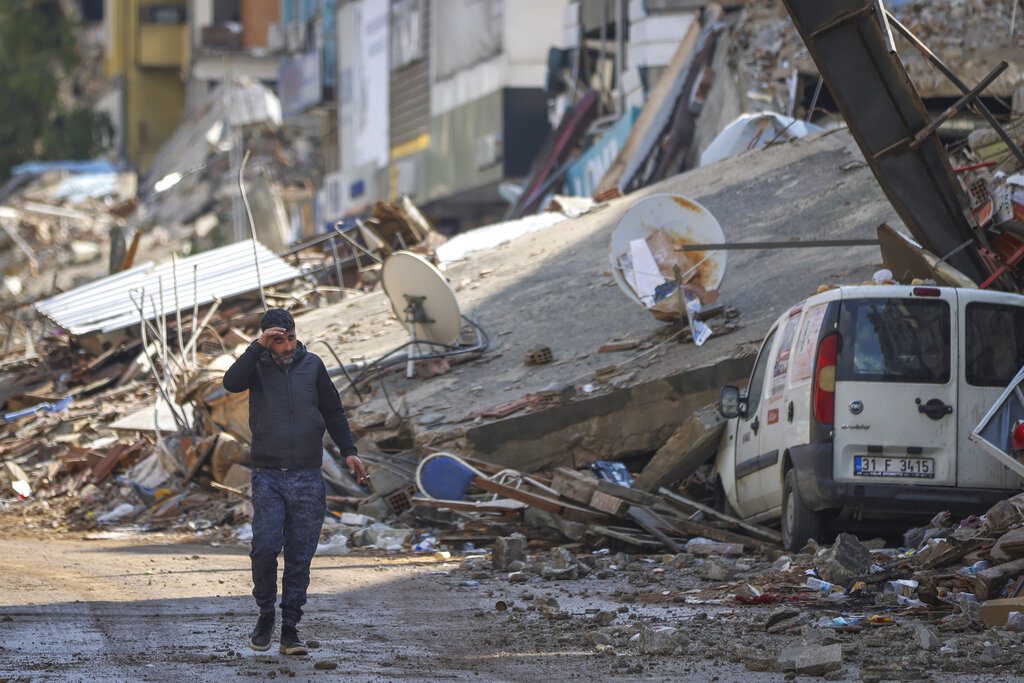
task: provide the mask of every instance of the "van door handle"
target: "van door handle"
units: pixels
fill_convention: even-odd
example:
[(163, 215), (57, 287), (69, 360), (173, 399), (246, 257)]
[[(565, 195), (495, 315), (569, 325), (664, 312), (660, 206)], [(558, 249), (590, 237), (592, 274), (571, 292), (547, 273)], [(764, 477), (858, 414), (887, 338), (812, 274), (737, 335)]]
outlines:
[(922, 404), (920, 398), (914, 399), (918, 405), (918, 409), (919, 413), (926, 414), (931, 420), (938, 420), (945, 416), (953, 412), (953, 406), (946, 404), (940, 399), (934, 398)]
[(751, 423), (751, 429), (755, 434), (758, 432), (760, 424), (759, 420), (759, 416), (755, 416), (754, 420)]
[(794, 418), (794, 402), (790, 401), (787, 408), (787, 416), (788, 422), (792, 422)]

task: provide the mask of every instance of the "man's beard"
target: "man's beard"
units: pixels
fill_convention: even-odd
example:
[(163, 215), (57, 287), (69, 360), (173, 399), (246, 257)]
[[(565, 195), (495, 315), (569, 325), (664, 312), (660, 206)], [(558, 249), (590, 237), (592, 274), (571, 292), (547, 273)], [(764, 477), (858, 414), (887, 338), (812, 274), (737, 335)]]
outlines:
[(279, 355), (271, 351), (271, 355), (278, 364), (284, 365), (288, 365), (292, 363), (294, 359), (294, 352), (288, 356)]

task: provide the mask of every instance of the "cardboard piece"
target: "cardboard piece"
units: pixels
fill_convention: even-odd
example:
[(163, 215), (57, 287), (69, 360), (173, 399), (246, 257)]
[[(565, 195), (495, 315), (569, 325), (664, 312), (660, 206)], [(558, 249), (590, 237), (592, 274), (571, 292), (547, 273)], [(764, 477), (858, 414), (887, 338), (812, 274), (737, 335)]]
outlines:
[(1014, 598), (1010, 598), (990, 600), (985, 602), (981, 605), (980, 613), (981, 619), (987, 627), (996, 628), (1005, 625), (1009, 614), (1014, 611), (1024, 613), (1024, 597), (1018, 597)]

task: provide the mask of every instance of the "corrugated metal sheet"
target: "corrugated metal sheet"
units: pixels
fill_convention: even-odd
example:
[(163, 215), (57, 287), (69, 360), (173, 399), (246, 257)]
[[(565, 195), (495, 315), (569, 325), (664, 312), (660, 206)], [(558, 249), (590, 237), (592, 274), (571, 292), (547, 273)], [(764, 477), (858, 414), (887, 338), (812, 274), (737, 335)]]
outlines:
[[(243, 241), (169, 263), (160, 264), (146, 263), (34, 304), (37, 311), (76, 336), (97, 332), (110, 332), (140, 324), (141, 320), (135, 303), (142, 305), (146, 319), (173, 314), (178, 310), (191, 311), (197, 299), (200, 306), (211, 303), (216, 298), (223, 299), (259, 289), (251, 241)], [(261, 278), (264, 287), (298, 278), (301, 273), (261, 244), (256, 243)]]

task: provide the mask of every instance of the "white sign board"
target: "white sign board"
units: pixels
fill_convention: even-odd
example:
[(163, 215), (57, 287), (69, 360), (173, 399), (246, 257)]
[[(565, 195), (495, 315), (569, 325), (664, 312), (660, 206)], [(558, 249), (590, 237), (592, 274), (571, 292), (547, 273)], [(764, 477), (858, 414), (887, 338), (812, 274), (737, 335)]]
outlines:
[(346, 65), (350, 88), (347, 93), (351, 107), (350, 114), (352, 148), (352, 159), (355, 166), (373, 165), (379, 168), (388, 165), (388, 86), (389, 82), (388, 63), (388, 0), (360, 0), (350, 4), (353, 31), (350, 36), (349, 53), (352, 59), (351, 65)]

